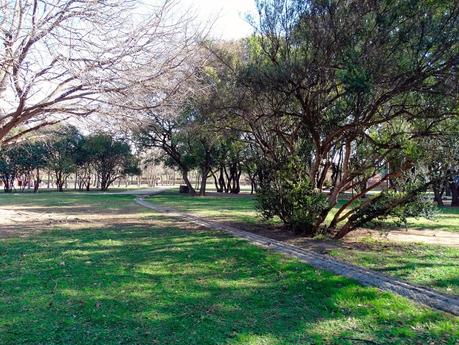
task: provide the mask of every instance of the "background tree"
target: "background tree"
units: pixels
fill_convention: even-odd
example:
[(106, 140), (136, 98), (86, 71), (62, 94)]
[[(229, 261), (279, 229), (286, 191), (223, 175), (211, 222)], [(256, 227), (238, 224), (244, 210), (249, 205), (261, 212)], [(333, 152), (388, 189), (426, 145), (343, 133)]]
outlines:
[(63, 192), (65, 184), (69, 176), (76, 171), (77, 167), (76, 162), (76, 155), (79, 144), (82, 137), (78, 130), (75, 127), (70, 126), (66, 127), (59, 127), (49, 132), (45, 141), (47, 160), (47, 168), (54, 174), (56, 187), (59, 192)]
[(118, 179), (130, 175), (140, 175), (141, 171), (139, 167), (139, 162), (132, 154), (130, 146), (124, 141), (114, 139), (110, 134), (94, 134), (86, 138), (83, 146), (92, 167), (97, 175), (101, 191), (105, 191)]
[(20, 168), (17, 163), (15, 159), (17, 157), (15, 149), (11, 148), (7, 149), (0, 150), (0, 177), (3, 183), (4, 192), (9, 193), (13, 191), (15, 179), (17, 178), (20, 173)]
[[(312, 197), (317, 190), (325, 194), (324, 178), (333, 165), (339, 173), (327, 197), (327, 205), (313, 217), (313, 224), (304, 227), (315, 233), (325, 226), (325, 220), (343, 192), (359, 187), (357, 195), (341, 209), (326, 231), (340, 237), (373, 218), (387, 216), (392, 210), (415, 201), (414, 194), (426, 189), (432, 181), (425, 181), (424, 185), (402, 192), (392, 182), (389, 187), (395, 194), (388, 193), (378, 198), (369, 198), (363, 203), (352, 202), (387, 182), (395, 181), (413, 170), (422, 153), (416, 150), (422, 139), (429, 136), (443, 120), (457, 116), (458, 20), (459, 9), (455, 1), (380, 1), (376, 2), (338, 1), (258, 0), (259, 15), (258, 34), (250, 40), (249, 62), (240, 75), (250, 101), (240, 112), (233, 112), (252, 136), (269, 161), (288, 164), (288, 160), (276, 158), (277, 152), (286, 152), (290, 155), (297, 155), (308, 171), (307, 182), (313, 187), (304, 189), (304, 198)], [(377, 182), (365, 185), (365, 181), (378, 175)], [(390, 208), (377, 206), (382, 197)]]
[[(173, 79), (170, 74), (181, 66), (188, 53), (193, 52), (194, 37), (201, 33), (189, 27), (190, 19), (179, 10), (177, 1), (165, 0), (151, 7), (153, 12), (142, 16), (137, 10), (138, 1), (128, 0), (88, 1), (84, 0), (57, 0), (52, 2), (41, 0), (26, 0), (22, 1), (2, 1), (0, 8), (0, 91), (0, 142), (12, 142), (22, 135), (71, 116), (84, 116), (102, 110), (101, 104), (119, 104), (116, 96), (130, 94), (137, 86), (169, 76), (169, 85)], [(143, 6), (142, 13), (146, 12)]]

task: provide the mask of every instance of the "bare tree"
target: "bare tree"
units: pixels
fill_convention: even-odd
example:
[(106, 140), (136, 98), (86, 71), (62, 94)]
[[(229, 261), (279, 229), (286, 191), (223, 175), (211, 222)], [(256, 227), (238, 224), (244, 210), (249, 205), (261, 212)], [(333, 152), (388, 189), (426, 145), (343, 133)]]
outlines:
[[(101, 111), (101, 106), (119, 99), (118, 94), (126, 96), (145, 84), (151, 85), (182, 63), (189, 43), (194, 36), (187, 16), (177, 15), (177, 1), (165, 0), (159, 5), (152, 7), (149, 15), (140, 15), (136, 0), (107, 0), (101, 1), (73, 0), (0, 0), (0, 143), (12, 142), (24, 134), (50, 124), (56, 123), (69, 116), (84, 116)], [(142, 6), (141, 11), (148, 11)]]

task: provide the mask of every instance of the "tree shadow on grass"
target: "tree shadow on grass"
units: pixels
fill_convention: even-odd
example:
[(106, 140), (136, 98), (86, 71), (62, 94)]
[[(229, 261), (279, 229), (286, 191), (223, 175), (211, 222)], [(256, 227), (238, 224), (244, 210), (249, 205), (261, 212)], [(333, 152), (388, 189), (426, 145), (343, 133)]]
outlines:
[(0, 316), (0, 344), (229, 344), (360, 344), (370, 340), (380, 344), (455, 344), (459, 336), (457, 319), (413, 304), (405, 299), (367, 287), (363, 287), (350, 280), (314, 269), (306, 265), (266, 251), (225, 235), (207, 231), (186, 231), (169, 227), (140, 225), (123, 228), (113, 227), (98, 231), (53, 231), (26, 239), (11, 239), (0, 242)]

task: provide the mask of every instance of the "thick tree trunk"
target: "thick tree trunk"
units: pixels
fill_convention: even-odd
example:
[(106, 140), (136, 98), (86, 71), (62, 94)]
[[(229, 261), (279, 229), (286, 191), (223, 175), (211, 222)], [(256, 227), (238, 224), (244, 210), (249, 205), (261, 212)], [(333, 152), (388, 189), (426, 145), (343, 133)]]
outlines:
[(56, 183), (57, 191), (59, 192), (63, 192), (64, 180), (61, 172), (56, 172)]
[(4, 192), (7, 193), (11, 193), (12, 191), (12, 182), (9, 181), (11, 180), (7, 177), (8, 178), (4, 178), (2, 179), (4, 186)]
[(200, 187), (199, 196), (205, 196), (206, 192), (206, 188), (208, 172), (203, 170), (201, 178), (201, 183)]

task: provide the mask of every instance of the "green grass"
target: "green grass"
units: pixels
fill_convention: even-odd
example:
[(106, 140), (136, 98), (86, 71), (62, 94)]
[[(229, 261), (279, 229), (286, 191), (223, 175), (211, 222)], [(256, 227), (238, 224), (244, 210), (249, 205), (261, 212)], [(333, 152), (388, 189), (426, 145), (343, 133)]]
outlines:
[[(256, 210), (256, 205), (255, 197), (250, 195), (245, 195), (242, 197), (225, 197), (217, 196), (193, 197), (170, 190), (151, 197), (153, 201), (188, 212), (191, 212), (197, 215), (232, 219), (237, 222), (258, 223), (262, 221)], [(459, 208), (444, 207), (439, 208), (435, 218), (431, 220), (424, 218), (409, 218), (408, 228), (421, 230), (426, 229), (459, 232)], [(393, 230), (396, 226), (392, 223), (385, 221), (382, 226)], [(337, 209), (333, 209), (330, 213), (326, 221), (330, 221)], [(344, 201), (340, 199), (338, 206), (343, 205)], [(280, 222), (274, 220), (275, 224)]]
[(254, 223), (258, 223), (262, 221), (255, 209), (255, 197), (250, 195), (246, 195), (239, 197), (206, 196), (204, 197), (193, 197), (187, 194), (181, 194), (175, 191), (170, 190), (150, 197), (152, 201), (159, 203), (165, 206), (171, 207), (200, 216), (228, 219), (238, 222)]
[(101, 193), (92, 193), (88, 194), (84, 192), (65, 192), (61, 193), (53, 192), (44, 192), (46, 193), (26, 194), (22, 193), (6, 194), (0, 195), (0, 207), (5, 206), (22, 206), (26, 208), (30, 207), (35, 208), (42, 208), (45, 210), (53, 211), (52, 207), (64, 207), (68, 206), (77, 207), (97, 207), (106, 210), (121, 210), (125, 207), (127, 202), (132, 202), (134, 196), (126, 195), (112, 195)]
[[(342, 248), (334, 250), (331, 254), (358, 265), (382, 271), (387, 274), (404, 279), (411, 282), (424, 285), (447, 293), (459, 295), (459, 249), (433, 245), (409, 244), (399, 244), (378, 240), (364, 241), (359, 249)], [(232, 219), (236, 222), (256, 223), (260, 221), (255, 212), (255, 201), (253, 197), (247, 196), (239, 198), (228, 198), (213, 196), (195, 198), (170, 191), (152, 197), (152, 201), (176, 208), (202, 216), (213, 216), (225, 219)], [(459, 217), (456, 219), (452, 216), (457, 209), (442, 209), (442, 212), (436, 221), (436, 224), (446, 227), (449, 221), (459, 223)], [(421, 228), (422, 220), (418, 224)]]
[[(0, 344), (47, 344), (105, 344), (200, 344), (256, 345), (319, 344), (360, 344), (368, 340), (381, 344), (456, 344), (459, 339), (459, 322), (457, 318), (422, 307), (395, 295), (359, 285), (348, 279), (336, 276), (248, 244), (243, 241), (216, 232), (181, 230), (170, 220), (158, 214), (138, 209), (135, 218), (153, 220), (153, 225), (107, 226), (101, 229), (68, 230), (60, 228), (24, 238), (0, 239)], [(133, 205), (127, 196), (48, 195), (26, 198), (0, 196), (0, 204), (30, 207), (72, 206), (89, 205), (95, 213), (108, 208), (123, 210)]]
[(330, 252), (331, 255), (346, 261), (404, 279), (411, 282), (439, 290), (450, 294), (459, 295), (459, 249), (442, 246), (438, 246), (418, 244), (408, 244), (404, 243), (396, 244), (392, 242), (370, 239), (363, 239), (361, 249), (349, 248), (343, 248), (335, 249)]
[[(459, 232), (459, 208), (455, 207), (436, 207), (436, 213), (433, 219), (431, 220), (424, 218), (409, 218), (408, 228), (412, 229), (421, 230), (438, 230), (454, 232)], [(386, 222), (386, 226), (393, 228), (395, 226)]]

